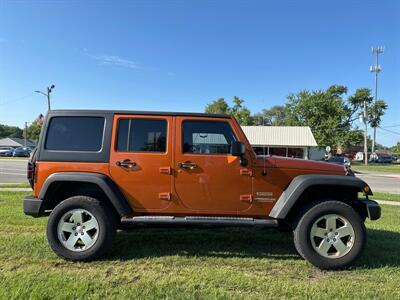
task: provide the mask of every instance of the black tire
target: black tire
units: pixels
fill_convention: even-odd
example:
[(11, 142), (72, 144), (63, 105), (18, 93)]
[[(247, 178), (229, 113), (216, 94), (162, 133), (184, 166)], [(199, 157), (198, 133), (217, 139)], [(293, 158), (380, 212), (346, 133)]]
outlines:
[[(356, 261), (362, 253), (366, 243), (366, 229), (363, 221), (361, 217), (352, 207), (345, 203), (338, 201), (328, 200), (321, 202), (316, 202), (306, 208), (300, 216), (294, 230), (294, 242), (296, 249), (301, 256), (315, 266), (321, 269), (341, 269), (347, 267)], [(313, 224), (322, 217), (330, 214), (334, 214), (345, 218), (350, 224), (354, 232), (354, 238), (351, 249), (344, 255), (340, 257), (326, 257), (317, 252), (313, 245), (310, 235)], [(329, 249), (337, 250), (334, 247)]]
[[(116, 220), (114, 215), (112, 209), (97, 199), (85, 196), (74, 196), (63, 201), (54, 208), (50, 215), (47, 226), (47, 236), (50, 246), (57, 255), (65, 259), (75, 261), (88, 261), (93, 260), (101, 256), (111, 247), (116, 231)], [(60, 221), (63, 216), (74, 209), (84, 209), (94, 216), (98, 224), (98, 229), (94, 230), (97, 232), (97, 238), (90, 248), (77, 252), (70, 250), (64, 246), (59, 237), (58, 230), (58, 226)]]

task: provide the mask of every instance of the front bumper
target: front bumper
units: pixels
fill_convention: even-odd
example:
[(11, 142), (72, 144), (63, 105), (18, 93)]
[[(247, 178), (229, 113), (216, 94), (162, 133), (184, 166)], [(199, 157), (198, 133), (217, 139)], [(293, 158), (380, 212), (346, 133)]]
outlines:
[(43, 214), (42, 205), (43, 201), (40, 199), (36, 198), (33, 196), (26, 196), (23, 200), (23, 209), (25, 214), (28, 215), (35, 217), (38, 217), (42, 215)]
[(379, 204), (375, 201), (366, 199), (361, 199), (363, 200), (360, 200), (361, 203), (364, 207), (366, 211), (366, 214), (370, 220), (378, 220), (381, 216), (381, 208)]

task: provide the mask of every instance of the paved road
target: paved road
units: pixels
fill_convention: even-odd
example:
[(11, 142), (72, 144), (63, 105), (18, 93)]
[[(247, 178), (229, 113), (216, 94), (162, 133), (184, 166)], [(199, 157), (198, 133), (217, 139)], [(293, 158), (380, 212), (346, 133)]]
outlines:
[(376, 172), (364, 172), (355, 175), (369, 184), (373, 192), (383, 192), (395, 194), (400, 194), (400, 174), (396, 173)]
[[(381, 172), (364, 172), (357, 174), (357, 177), (361, 178), (371, 186), (372, 191), (381, 192), (393, 193), (400, 194), (400, 174)], [(0, 159), (0, 183), (23, 183), (27, 182), (26, 176), (27, 160), (14, 160)]]
[(0, 159), (0, 183), (26, 183), (28, 182), (26, 177), (27, 175), (27, 160), (23, 159), (19, 160), (5, 159)]

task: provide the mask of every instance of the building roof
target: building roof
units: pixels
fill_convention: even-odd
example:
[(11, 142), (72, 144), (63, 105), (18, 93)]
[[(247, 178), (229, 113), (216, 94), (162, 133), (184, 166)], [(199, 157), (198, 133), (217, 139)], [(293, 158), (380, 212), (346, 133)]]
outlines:
[[(8, 137), (6, 138), (1, 138), (0, 141), (0, 146), (3, 147), (25, 147), (25, 140), (21, 138)], [(34, 142), (28, 139), (26, 143), (26, 146), (29, 147), (35, 147), (36, 145)]]
[(251, 145), (256, 146), (278, 146), (301, 147), (308, 147), (317, 146), (315, 139), (309, 127), (289, 126), (241, 126), (248, 139)]

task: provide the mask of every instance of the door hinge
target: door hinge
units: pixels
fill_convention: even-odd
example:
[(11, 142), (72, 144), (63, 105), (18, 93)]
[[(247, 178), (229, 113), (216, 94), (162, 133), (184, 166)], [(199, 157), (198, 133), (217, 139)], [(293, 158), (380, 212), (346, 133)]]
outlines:
[(171, 193), (169, 192), (161, 192), (163, 193), (159, 193), (159, 198), (160, 200), (164, 200), (168, 201), (171, 200)]
[(240, 201), (252, 203), (253, 198), (252, 194), (243, 194), (245, 195), (240, 195)]
[(161, 167), (159, 168), (159, 172), (162, 174), (166, 174), (170, 175), (172, 172), (172, 170), (170, 166), (166, 166), (168, 167)]
[(240, 168), (240, 175), (248, 176), (252, 176), (252, 170), (242, 168), (241, 170)]

